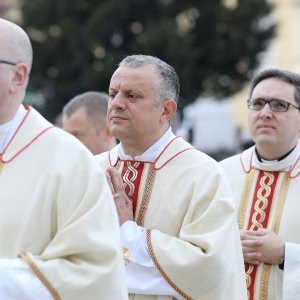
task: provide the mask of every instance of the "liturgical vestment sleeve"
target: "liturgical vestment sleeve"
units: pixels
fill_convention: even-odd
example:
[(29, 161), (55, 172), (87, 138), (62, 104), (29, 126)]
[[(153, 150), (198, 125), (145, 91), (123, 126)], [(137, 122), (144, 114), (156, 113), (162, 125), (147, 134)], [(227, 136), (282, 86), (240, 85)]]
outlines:
[(121, 253), (119, 227), (117, 215), (112, 196), (104, 174), (97, 164), (89, 151), (75, 138), (58, 128), (54, 127), (32, 108), (26, 106), (27, 114), (13, 138), (4, 151), (1, 157), (2, 167), (0, 171), (0, 239), (0, 258), (13, 259), (21, 257), (40, 281), (48, 290), (54, 299), (73, 300), (92, 299), (126, 299), (125, 274)]
[[(116, 167), (123, 177), (124, 184), (134, 187), (132, 197), (136, 197), (136, 208), (134, 221), (146, 230), (146, 241), (148, 252), (156, 268), (173, 290), (186, 299), (217, 300), (243, 300), (247, 298), (246, 293), (243, 258), (240, 240), (232, 194), (221, 170), (217, 163), (206, 155), (196, 150), (181, 138), (175, 138), (166, 147), (154, 162), (127, 161), (119, 159), (118, 152), (118, 146), (107, 153), (95, 157), (104, 170), (110, 166)], [(130, 294), (130, 299), (138, 300), (171, 299), (171, 296), (159, 296), (158, 292), (145, 295), (137, 293)], [(129, 182), (133, 178), (137, 178), (133, 183)]]

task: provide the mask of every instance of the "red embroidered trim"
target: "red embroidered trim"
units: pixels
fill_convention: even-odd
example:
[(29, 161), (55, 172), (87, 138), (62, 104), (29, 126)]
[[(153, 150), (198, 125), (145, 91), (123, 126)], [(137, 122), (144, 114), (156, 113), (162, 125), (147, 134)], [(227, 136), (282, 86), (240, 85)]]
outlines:
[[(267, 172), (259, 171), (259, 173), (256, 184), (249, 218), (247, 228), (249, 230), (257, 230), (260, 228), (268, 228), (268, 225), (271, 207), (275, 189), (279, 175), (279, 172)], [(247, 284), (249, 300), (254, 300), (254, 290), (257, 272), (257, 265), (253, 265), (245, 264), (245, 268), (246, 276), (248, 280)]]
[(138, 200), (138, 195), (140, 183), (142, 175), (144, 168), (144, 163), (142, 163), (134, 161), (126, 161), (123, 166), (121, 174), (123, 181), (126, 195), (132, 200), (133, 206), (133, 212), (135, 216), (135, 214)]
[[(246, 170), (245, 166), (243, 162), (243, 153), (240, 154), (240, 162), (242, 166), (243, 170), (245, 173), (249, 173), (253, 168), (252, 161), (254, 150), (251, 155), (250, 162), (250, 166), (249, 170)], [(287, 173), (290, 178), (295, 178), (300, 175), (300, 171), (294, 175), (292, 176), (291, 174), (296, 166), (300, 159), (300, 156), (299, 156), (294, 164), (291, 168), (290, 171), (281, 171), (281, 172)]]
[(300, 170), (298, 173), (295, 174), (297, 175), (291, 176), (291, 174), (298, 162), (300, 158), (300, 155), (297, 160), (294, 165), (293, 165), (291, 169), (288, 173), (290, 178), (295, 178), (300, 174)]
[[(163, 154), (171, 143), (176, 139), (180, 138), (182, 137), (175, 137), (168, 143), (160, 154), (154, 162), (141, 161), (135, 160), (133, 161), (138, 162), (145, 163), (149, 163), (153, 166), (155, 170), (159, 170), (161, 169), (172, 160), (177, 156), (184, 152), (188, 150), (194, 149), (194, 147), (190, 147), (183, 150), (179, 152), (168, 160), (161, 166), (157, 168), (156, 169), (155, 165), (159, 159)], [(111, 154), (112, 150), (108, 152), (108, 157), (110, 166), (113, 166), (112, 161)], [(121, 160), (125, 162), (128, 160)], [(117, 160), (118, 161), (119, 157)]]
[(250, 166), (249, 170), (246, 170), (244, 165), (242, 157), (243, 155), (243, 153), (241, 153), (240, 158), (240, 162), (245, 173), (249, 173), (253, 166), (252, 165), (253, 152), (255, 151), (253, 151), (250, 158)]
[(192, 149), (194, 149), (194, 147), (190, 147), (183, 150), (178, 153), (165, 162), (161, 167), (157, 168), (155, 166), (160, 157), (161, 157), (168, 147), (172, 142), (179, 138), (182, 138), (180, 137), (176, 137), (172, 139), (166, 146), (157, 158), (153, 164), (153, 166), (155, 170), (159, 170), (161, 169), (172, 160), (177, 156), (186, 151)]
[(25, 106), (25, 110), (26, 108), (27, 110), (26, 114), (23, 119), (19, 125), (17, 129), (8, 143), (1, 154), (2, 155), (4, 154), (6, 150), (9, 146), (19, 130), (27, 118), (30, 112), (30, 108), (27, 104), (23, 105)]
[(10, 162), (22, 152), (27, 148), (44, 133), (49, 129), (53, 128), (55, 126), (51, 125), (50, 127), (48, 127), (41, 132), (36, 136), (26, 145), (22, 148), (10, 159), (5, 161), (4, 159), (3, 161), (3, 156), (11, 143), (19, 130), (27, 118), (30, 112), (30, 105), (29, 107), (26, 103), (24, 106), (28, 111), (20, 124), (9, 142), (3, 151), (0, 155), (0, 161), (3, 163), (8, 163)]
[(155, 164), (154, 165), (154, 166), (153, 166), (155, 170), (159, 170), (161, 169), (166, 165), (172, 160), (179, 155), (189, 150), (195, 149), (192, 147), (190, 148), (188, 148), (181, 151), (177, 153), (175, 154), (177, 155), (175, 155), (169, 159), (162, 165), (159, 167), (155, 167)]

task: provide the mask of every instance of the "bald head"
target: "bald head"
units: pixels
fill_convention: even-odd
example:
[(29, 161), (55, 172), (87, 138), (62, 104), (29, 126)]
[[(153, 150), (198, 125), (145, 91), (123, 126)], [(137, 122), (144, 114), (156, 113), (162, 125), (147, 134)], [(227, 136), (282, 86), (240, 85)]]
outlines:
[(2, 57), (0, 58), (16, 62), (22, 62), (26, 64), (30, 73), (30, 69), (31, 71), (33, 53), (31, 43), (27, 35), (23, 29), (17, 25), (11, 22), (4, 19), (0, 18), (0, 49)]
[(26, 33), (17, 25), (0, 17), (0, 57), (1, 61), (0, 66), (0, 124), (4, 124), (10, 121), (15, 115), (25, 96), (26, 90), (29, 80), (29, 75), (32, 64), (32, 49), (30, 41)]

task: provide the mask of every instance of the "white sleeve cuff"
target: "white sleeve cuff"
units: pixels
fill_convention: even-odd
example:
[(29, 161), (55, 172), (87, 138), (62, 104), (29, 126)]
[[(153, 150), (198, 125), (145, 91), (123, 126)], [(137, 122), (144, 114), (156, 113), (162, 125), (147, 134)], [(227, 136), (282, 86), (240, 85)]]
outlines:
[(7, 259), (2, 258), (0, 261), (0, 299), (13, 300), (18, 299), (37, 300), (42, 299), (49, 300), (53, 298), (48, 290), (35, 275), (30, 268), (21, 258)]
[(300, 299), (300, 244), (289, 243), (285, 242), (285, 260), (284, 264), (283, 283), (283, 300), (289, 300)]
[(120, 226), (121, 236), (121, 241), (123, 249), (123, 255), (126, 268), (126, 279), (127, 287), (130, 293), (150, 295), (169, 295), (179, 299), (183, 299), (167, 282), (162, 276), (154, 264), (149, 254), (146, 241), (146, 230), (132, 221), (127, 221)]

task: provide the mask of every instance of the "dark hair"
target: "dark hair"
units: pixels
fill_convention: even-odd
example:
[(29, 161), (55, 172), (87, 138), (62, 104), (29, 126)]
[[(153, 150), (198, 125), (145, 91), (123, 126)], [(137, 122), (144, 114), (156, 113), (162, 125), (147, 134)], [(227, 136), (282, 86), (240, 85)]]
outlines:
[(251, 98), (254, 89), (257, 84), (262, 81), (269, 78), (276, 78), (284, 82), (286, 82), (290, 84), (294, 87), (294, 94), (296, 103), (300, 106), (300, 76), (296, 73), (284, 70), (276, 69), (269, 69), (261, 72), (256, 75), (252, 80), (250, 87), (249, 98)]
[(106, 117), (108, 102), (108, 98), (109, 100), (108, 94), (103, 92), (98, 92), (90, 91), (78, 95), (73, 98), (64, 106), (63, 111), (63, 115), (69, 117), (80, 108), (83, 107), (85, 108), (88, 118), (96, 125), (100, 125), (106, 122)]

